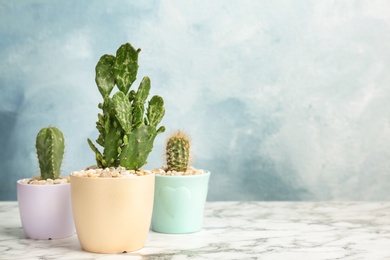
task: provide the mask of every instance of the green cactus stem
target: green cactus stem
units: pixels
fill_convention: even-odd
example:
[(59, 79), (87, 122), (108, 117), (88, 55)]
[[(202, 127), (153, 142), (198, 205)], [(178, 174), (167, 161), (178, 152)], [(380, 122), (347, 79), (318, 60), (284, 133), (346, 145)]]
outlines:
[(180, 131), (177, 131), (170, 136), (167, 140), (166, 145), (166, 161), (168, 170), (172, 171), (183, 172), (187, 170), (189, 164), (190, 156), (190, 141), (188, 135)]
[(112, 89), (113, 89), (115, 84), (114, 69), (115, 57), (112, 55), (107, 54), (102, 56), (96, 66), (95, 70), (96, 74), (95, 81), (98, 87), (98, 89), (101, 94), (103, 98), (111, 93)]
[(128, 98), (122, 92), (119, 92), (115, 93), (112, 99), (115, 113), (115, 116), (123, 130), (124, 130), (125, 134), (129, 134), (131, 132), (132, 128), (132, 106)]
[(128, 169), (138, 169), (147, 163), (147, 159), (150, 152), (152, 151), (153, 147), (154, 140), (157, 135), (156, 129), (150, 126), (144, 125), (135, 129), (129, 134), (125, 136), (124, 145), (120, 157), (120, 165)]
[(120, 46), (116, 53), (116, 57), (114, 65), (114, 75), (117, 87), (121, 91), (126, 94), (129, 90), (132, 84), (136, 79), (138, 68), (138, 55), (141, 49), (136, 49), (128, 43), (127, 43)]
[[(98, 115), (98, 120), (95, 125), (99, 132), (99, 136), (96, 142), (103, 147), (103, 152), (100, 152), (98, 148), (88, 138), (88, 144), (96, 156), (97, 165), (101, 168), (122, 166), (130, 170), (137, 170), (147, 163), (147, 157), (152, 150), (155, 137), (166, 130), (164, 126), (157, 128), (165, 113), (164, 103), (162, 98), (158, 96), (153, 96), (149, 102), (145, 114), (145, 107), (151, 86), (150, 78), (145, 75), (136, 91), (130, 89), (137, 77), (138, 65), (138, 56), (140, 49), (135, 49), (128, 42), (119, 47), (115, 56), (106, 54), (101, 57), (95, 68), (96, 74), (95, 80), (99, 91), (105, 101), (98, 106), (104, 112)], [(115, 84), (119, 91), (110, 96)]]
[(65, 146), (64, 143), (64, 137), (62, 132), (58, 128), (54, 127), (47, 127), (41, 129), (38, 133), (36, 139), (36, 148), (39, 164), (41, 176), (42, 180), (51, 179), (57, 179), (60, 175), (60, 171), (64, 153)]

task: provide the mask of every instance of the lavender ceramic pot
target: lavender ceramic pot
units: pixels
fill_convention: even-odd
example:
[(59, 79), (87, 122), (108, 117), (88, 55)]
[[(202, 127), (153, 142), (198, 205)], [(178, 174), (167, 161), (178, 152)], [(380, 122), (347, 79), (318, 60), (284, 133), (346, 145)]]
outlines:
[(70, 183), (50, 185), (41, 185), (23, 184), (20, 179), (17, 183), (17, 196), (20, 215), (24, 232), (28, 238), (37, 239), (55, 239), (68, 237), (74, 234), (75, 230), (72, 213), (70, 190)]

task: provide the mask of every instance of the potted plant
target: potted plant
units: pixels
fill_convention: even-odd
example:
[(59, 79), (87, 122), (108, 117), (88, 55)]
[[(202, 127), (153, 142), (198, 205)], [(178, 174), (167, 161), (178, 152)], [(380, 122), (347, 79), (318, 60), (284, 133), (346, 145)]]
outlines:
[(156, 174), (155, 195), (152, 222), (152, 230), (158, 232), (175, 234), (196, 232), (202, 229), (203, 223), (204, 208), (208, 190), (208, 183), (210, 175), (210, 171), (199, 170), (189, 166), (190, 156), (190, 141), (188, 135), (181, 131), (177, 131), (168, 138), (166, 144), (166, 164), (163, 168), (151, 170)]
[[(148, 155), (152, 150), (155, 137), (166, 130), (164, 126), (157, 128), (165, 113), (163, 98), (154, 95), (149, 101), (145, 112), (145, 108), (151, 85), (149, 77), (145, 76), (140, 83), (138, 89), (129, 91), (131, 86), (136, 79), (138, 68), (138, 56), (140, 49), (136, 49), (128, 43), (120, 46), (115, 56), (106, 54), (101, 57), (96, 66), (96, 76), (95, 81), (104, 101), (98, 105), (103, 114), (98, 114), (98, 120), (96, 126), (100, 134), (96, 142), (104, 148), (102, 152), (88, 139), (89, 145), (96, 156), (97, 165), (71, 174), (71, 193), (74, 219), (79, 241), (83, 250), (99, 253), (118, 253), (138, 250), (144, 246), (150, 226), (153, 206), (155, 176), (149, 171), (140, 168), (147, 163)], [(115, 84), (119, 90), (110, 97)]]
[(35, 239), (53, 239), (69, 237), (75, 233), (75, 229), (73, 221), (70, 194), (70, 189), (69, 178), (64, 177), (60, 177), (60, 173), (64, 150), (64, 138), (63, 134), (58, 128), (52, 127), (41, 128), (36, 137), (36, 148), (40, 171), (40, 176), (18, 180), (17, 183), (17, 197), (20, 215), (23, 229), (27, 237)]

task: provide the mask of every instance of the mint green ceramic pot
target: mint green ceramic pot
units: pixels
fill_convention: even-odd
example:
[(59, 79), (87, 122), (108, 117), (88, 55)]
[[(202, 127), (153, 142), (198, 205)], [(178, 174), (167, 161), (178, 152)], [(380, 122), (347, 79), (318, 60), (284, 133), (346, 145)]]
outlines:
[(201, 230), (203, 225), (204, 210), (208, 189), (208, 184), (210, 176), (210, 172), (207, 171), (205, 174), (186, 176), (168, 176), (156, 175), (155, 180), (155, 193), (152, 220), (152, 230), (160, 233), (179, 234), (196, 232)]

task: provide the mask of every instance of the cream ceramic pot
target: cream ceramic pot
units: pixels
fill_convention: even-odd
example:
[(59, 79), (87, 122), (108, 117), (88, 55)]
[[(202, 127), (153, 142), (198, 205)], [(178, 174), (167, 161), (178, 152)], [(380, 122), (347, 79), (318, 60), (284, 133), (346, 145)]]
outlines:
[(154, 189), (155, 175), (145, 175), (141, 176), (118, 178), (92, 178), (71, 176), (71, 194), (74, 219), (78, 237), (81, 247), (86, 251), (98, 253), (118, 253), (134, 251), (143, 248), (150, 228), (154, 196)]
[(23, 229), (27, 237), (34, 239), (55, 239), (68, 237), (74, 234), (75, 230), (72, 213), (70, 190), (70, 184), (37, 185), (29, 184), (23, 184), (20, 179), (17, 183), (17, 196), (20, 215)]

